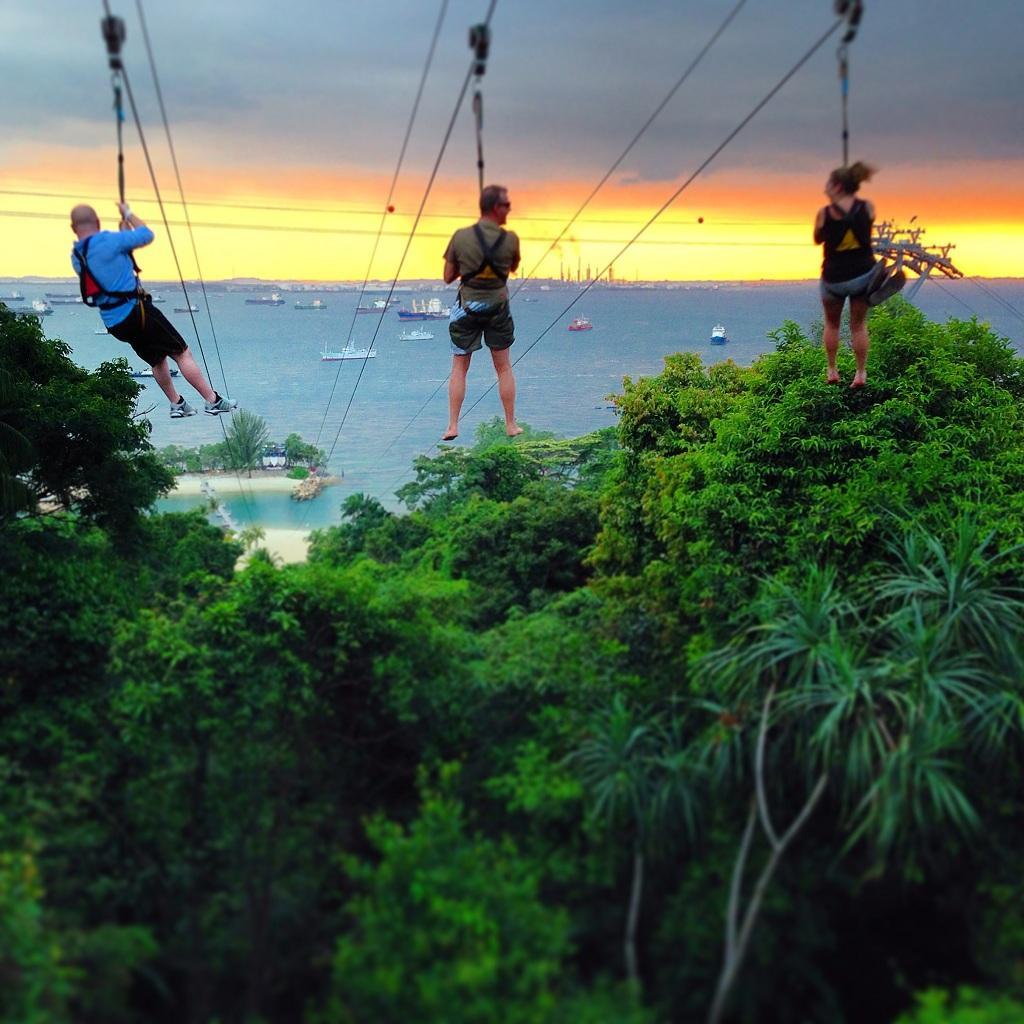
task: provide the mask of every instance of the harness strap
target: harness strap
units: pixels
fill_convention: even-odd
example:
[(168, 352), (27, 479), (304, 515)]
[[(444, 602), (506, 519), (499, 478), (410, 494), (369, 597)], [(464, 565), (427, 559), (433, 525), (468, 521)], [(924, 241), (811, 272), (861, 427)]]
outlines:
[[(101, 284), (88, 264), (88, 251), (92, 236), (88, 236), (82, 243), (81, 248), (77, 249), (80, 267), (79, 274), (80, 292), (84, 305), (103, 310), (115, 309), (133, 299), (141, 301), (146, 297), (146, 293), (136, 275), (136, 288), (132, 291), (110, 291)], [(138, 270), (133, 257), (133, 266)]]
[(462, 275), (460, 279), (460, 284), (464, 285), (489, 268), (503, 284), (507, 282), (509, 274), (498, 269), (492, 262), (494, 256), (507, 235), (505, 230), (501, 228), (498, 236), (489, 247), (478, 222), (472, 226), (483, 253), (483, 259), (480, 265), (472, 271)]

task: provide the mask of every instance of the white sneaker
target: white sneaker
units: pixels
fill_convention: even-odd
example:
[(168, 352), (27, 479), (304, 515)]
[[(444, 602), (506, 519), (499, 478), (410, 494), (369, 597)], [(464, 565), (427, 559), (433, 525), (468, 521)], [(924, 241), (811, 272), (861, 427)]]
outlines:
[(215, 416), (220, 414), (233, 412), (238, 406), (238, 401), (226, 397), (217, 395), (213, 402), (206, 402), (204, 410), (207, 414)]
[(189, 405), (187, 401), (183, 399), (180, 403), (175, 403), (170, 405), (170, 419), (183, 418), (193, 416), (197, 414), (197, 410)]

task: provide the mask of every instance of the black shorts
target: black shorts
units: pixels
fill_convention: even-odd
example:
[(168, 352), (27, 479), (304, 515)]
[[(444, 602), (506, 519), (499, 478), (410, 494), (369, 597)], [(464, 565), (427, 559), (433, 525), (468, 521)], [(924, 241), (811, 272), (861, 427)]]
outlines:
[(137, 355), (150, 366), (156, 366), (168, 356), (179, 356), (188, 350), (187, 344), (161, 311), (157, 310), (148, 298), (142, 303), (138, 302), (126, 319), (108, 329), (109, 333), (130, 345)]

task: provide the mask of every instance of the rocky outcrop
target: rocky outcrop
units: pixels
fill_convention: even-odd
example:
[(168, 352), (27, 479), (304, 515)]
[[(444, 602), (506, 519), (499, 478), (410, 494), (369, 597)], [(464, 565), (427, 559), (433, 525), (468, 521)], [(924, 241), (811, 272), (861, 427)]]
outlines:
[(299, 481), (294, 488), (291, 495), (293, 500), (302, 501), (310, 500), (318, 496), (326, 485), (324, 479), (318, 476), (312, 475)]

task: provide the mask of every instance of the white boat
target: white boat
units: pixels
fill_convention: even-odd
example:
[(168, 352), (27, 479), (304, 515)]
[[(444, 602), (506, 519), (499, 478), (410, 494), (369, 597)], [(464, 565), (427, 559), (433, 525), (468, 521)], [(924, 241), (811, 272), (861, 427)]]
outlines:
[(295, 301), (294, 308), (298, 310), (327, 310), (327, 304), (318, 298), (309, 303), (304, 303), (300, 301)]
[(151, 297), (151, 302), (155, 304), (161, 304), (166, 302), (165, 298), (157, 294), (153, 294)]
[(351, 342), (341, 351), (330, 351), (325, 347), (321, 353), (321, 361), (343, 361), (341, 360), (376, 358), (377, 352), (371, 349), (355, 349)]
[[(146, 368), (146, 369), (131, 371), (130, 376), (134, 379), (152, 379), (154, 375), (152, 368)], [(177, 377), (180, 372), (177, 368), (170, 368), (169, 371), (171, 377)]]
[(15, 301), (24, 301), (24, 295), (16, 290), (14, 290), (6, 294), (0, 294), (0, 301), (6, 302)]
[(174, 307), (174, 313), (195, 313), (199, 312), (199, 306), (190, 303), (188, 306), (180, 307)]
[(430, 340), (434, 338), (434, 334), (423, 330), (411, 330), (413, 331), (403, 332), (399, 337), (400, 340), (407, 341)]
[(397, 304), (400, 300), (394, 299), (389, 300), (378, 298), (373, 301), (372, 305), (368, 306), (362, 305), (357, 305), (356, 310), (356, 314), (362, 314), (379, 313), (385, 310), (391, 305)]
[(712, 329), (709, 342), (713, 345), (723, 345), (727, 343), (729, 339), (727, 338), (725, 326), (719, 323), (715, 325)]
[(96, 335), (106, 335), (110, 333), (104, 326), (103, 328), (99, 328), (95, 329), (93, 333)]
[(53, 307), (48, 302), (37, 299), (32, 301), (31, 306), (32, 309), (37, 316), (44, 316), (51, 315), (54, 311)]

